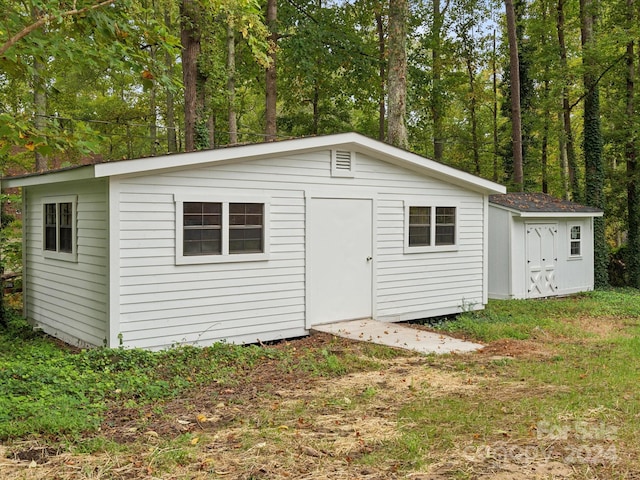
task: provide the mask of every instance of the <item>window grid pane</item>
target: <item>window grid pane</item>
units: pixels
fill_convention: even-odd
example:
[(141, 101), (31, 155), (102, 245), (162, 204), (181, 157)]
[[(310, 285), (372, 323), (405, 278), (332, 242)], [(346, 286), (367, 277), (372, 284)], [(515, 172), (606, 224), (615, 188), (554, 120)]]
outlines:
[(44, 249), (50, 251), (57, 251), (57, 219), (56, 204), (45, 204), (45, 236), (44, 243), (45, 241)]
[(571, 239), (574, 240), (579, 240), (581, 237), (580, 226), (573, 226), (571, 229)]
[(581, 226), (572, 226), (570, 236), (571, 239), (570, 244), (570, 256), (581, 256)]
[(431, 228), (431, 207), (409, 207), (409, 246), (430, 246)]
[(72, 203), (59, 203), (59, 217), (60, 221), (59, 230), (59, 252), (72, 253), (73, 251), (73, 242), (72, 235), (73, 231), (72, 220)]
[(221, 254), (222, 204), (215, 202), (184, 202), (183, 207), (183, 255), (187, 256), (200, 255), (210, 255)]
[(436, 207), (436, 218), (435, 245), (455, 245), (455, 227), (456, 207)]
[(264, 204), (258, 203), (229, 203), (229, 254), (248, 253), (260, 253), (264, 251), (263, 242)]

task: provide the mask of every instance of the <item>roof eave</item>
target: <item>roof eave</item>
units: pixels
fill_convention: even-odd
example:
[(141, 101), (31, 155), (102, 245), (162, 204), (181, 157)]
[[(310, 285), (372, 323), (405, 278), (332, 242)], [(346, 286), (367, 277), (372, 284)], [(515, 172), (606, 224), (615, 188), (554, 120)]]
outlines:
[(603, 211), (597, 212), (547, 212), (523, 211), (510, 207), (490, 202), (490, 206), (498, 208), (509, 212), (518, 217), (525, 218), (578, 218), (599, 217), (603, 217)]
[(45, 172), (41, 174), (30, 174), (22, 176), (1, 178), (2, 188), (26, 187), (73, 181), (90, 179), (95, 178), (94, 164), (81, 167), (53, 172)]
[(519, 216), (523, 218), (574, 218), (597, 217), (602, 217), (604, 212), (519, 212)]

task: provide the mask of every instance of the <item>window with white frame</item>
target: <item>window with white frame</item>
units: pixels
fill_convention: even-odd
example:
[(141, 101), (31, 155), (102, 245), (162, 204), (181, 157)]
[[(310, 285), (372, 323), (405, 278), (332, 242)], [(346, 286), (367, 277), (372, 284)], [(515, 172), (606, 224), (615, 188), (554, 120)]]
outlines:
[(456, 216), (457, 208), (454, 206), (405, 205), (405, 246), (407, 252), (420, 252), (455, 248), (457, 240), (457, 221)]
[(267, 200), (239, 199), (204, 201), (194, 197), (175, 197), (177, 217), (176, 222), (176, 263), (181, 264), (207, 263), (264, 260), (268, 258), (268, 220), (269, 204)]
[(581, 241), (581, 225), (574, 225), (570, 227), (570, 251), (569, 253), (571, 257), (577, 257), (581, 256), (582, 252)]
[(76, 234), (76, 196), (65, 196), (63, 197), (57, 197), (45, 198), (43, 202), (43, 253), (46, 258), (52, 258), (70, 261), (76, 261), (77, 257)]

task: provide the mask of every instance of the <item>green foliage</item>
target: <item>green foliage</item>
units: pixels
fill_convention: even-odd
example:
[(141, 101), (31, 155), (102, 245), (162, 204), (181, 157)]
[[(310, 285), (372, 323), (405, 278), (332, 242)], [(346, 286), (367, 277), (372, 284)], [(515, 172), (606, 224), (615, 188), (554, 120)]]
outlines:
[[(22, 234), (22, 222), (18, 220), (12, 215), (6, 212), (3, 207), (0, 225), (0, 269), (4, 272), (20, 272), (22, 261), (22, 244), (21, 240)], [(19, 206), (21, 201), (19, 195), (14, 195), (0, 194), (0, 204), (5, 206), (8, 202)]]
[(277, 358), (281, 354), (277, 350), (253, 346), (241, 347), (219, 343), (207, 348), (181, 347), (159, 352), (136, 350), (98, 348), (74, 353), (64, 349), (47, 338), (34, 332), (26, 322), (12, 315), (7, 328), (0, 331), (0, 389), (4, 392), (0, 399), (0, 439), (14, 438), (34, 434), (61, 436), (94, 431), (100, 426), (104, 411), (112, 405), (140, 406), (177, 396), (200, 385), (213, 383), (233, 385), (242, 370), (249, 368), (263, 358)]

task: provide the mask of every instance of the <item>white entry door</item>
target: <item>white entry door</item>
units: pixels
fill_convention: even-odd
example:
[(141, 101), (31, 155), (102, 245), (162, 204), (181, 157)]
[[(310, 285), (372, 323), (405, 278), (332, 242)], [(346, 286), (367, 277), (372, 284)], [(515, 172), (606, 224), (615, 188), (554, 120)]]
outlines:
[(372, 317), (372, 200), (364, 199), (311, 198), (308, 206), (307, 255), (307, 328), (319, 324), (345, 320)]
[(555, 275), (556, 274), (557, 254), (556, 240), (557, 234), (557, 225), (553, 224), (526, 224), (526, 231), (527, 255), (526, 262), (528, 298), (533, 298), (550, 296), (556, 294), (557, 287)]

